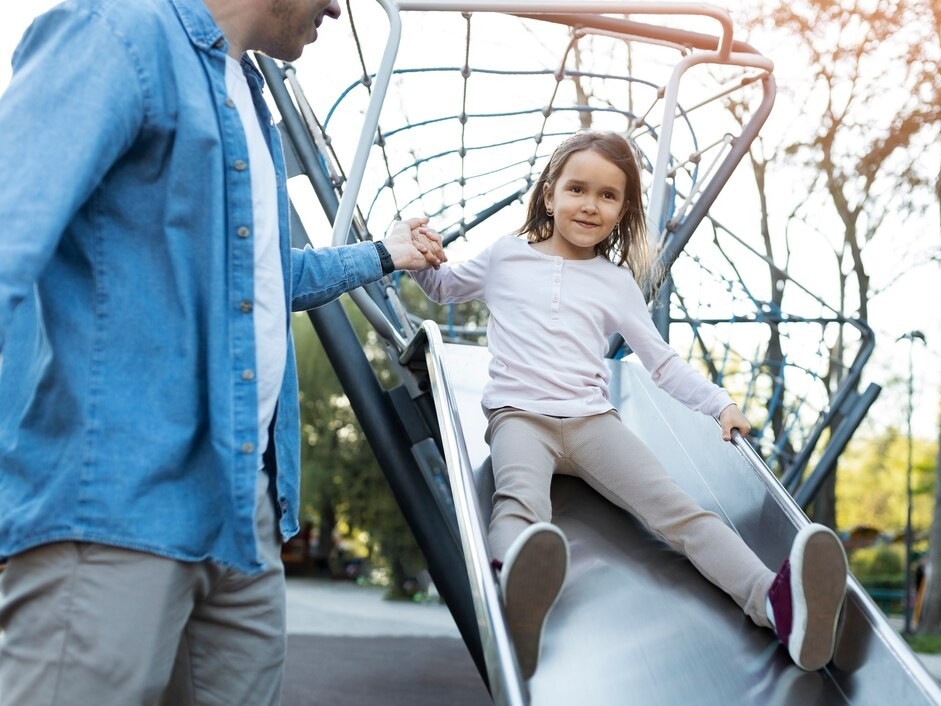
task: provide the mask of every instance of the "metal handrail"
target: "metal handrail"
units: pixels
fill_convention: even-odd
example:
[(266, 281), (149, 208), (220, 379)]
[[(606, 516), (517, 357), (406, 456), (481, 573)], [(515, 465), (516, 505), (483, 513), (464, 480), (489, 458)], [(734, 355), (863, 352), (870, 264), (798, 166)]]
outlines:
[(507, 630), (498, 590), (490, 564), (489, 554), (483, 532), (472, 467), (464, 439), (457, 404), (444, 358), (444, 346), (437, 323), (425, 320), (420, 328), (427, 340), (426, 359), (446, 463), (451, 487), (468, 577), (479, 628), (481, 641), (492, 698), (498, 706), (523, 706), (528, 703), (525, 687)]
[[(856, 579), (851, 573), (848, 577), (847, 594), (853, 597), (856, 607), (869, 623), (873, 630), (903, 666), (906, 671), (922, 690), (935, 701), (941, 703), (941, 689), (907, 645), (889, 624), (881, 611)], [(733, 429), (731, 443), (753, 469), (765, 486), (768, 492), (772, 496), (795, 527), (802, 528), (810, 522), (800, 506), (773, 474), (757, 452), (737, 430)]]

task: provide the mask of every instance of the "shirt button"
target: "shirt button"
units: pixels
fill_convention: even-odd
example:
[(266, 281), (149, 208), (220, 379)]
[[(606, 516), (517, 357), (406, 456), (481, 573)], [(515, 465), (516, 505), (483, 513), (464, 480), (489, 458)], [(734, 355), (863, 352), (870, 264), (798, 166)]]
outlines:
[(245, 454), (250, 454), (254, 452), (254, 444), (250, 442), (244, 442), (241, 447), (241, 452)]
[(235, 104), (234, 100), (230, 97), (227, 97), (225, 101), (225, 106), (229, 108), (234, 108)]
[(243, 380), (248, 381), (253, 380), (255, 376), (253, 371), (251, 369), (247, 369), (242, 372), (241, 376)]
[(244, 313), (250, 313), (253, 308), (252, 302), (248, 300), (245, 300), (240, 303), (240, 310)]
[(240, 226), (236, 232), (237, 236), (241, 238), (248, 238), (250, 234), (249, 228), (245, 226)]
[(233, 165), (235, 170), (240, 172), (245, 170), (247, 167), (247, 163), (243, 160), (236, 160)]

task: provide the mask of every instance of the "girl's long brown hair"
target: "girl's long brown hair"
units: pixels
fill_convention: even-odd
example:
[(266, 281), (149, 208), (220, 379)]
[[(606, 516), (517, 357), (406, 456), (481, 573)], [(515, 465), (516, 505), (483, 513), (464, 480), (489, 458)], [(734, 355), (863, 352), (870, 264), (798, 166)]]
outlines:
[(533, 188), (530, 198), (525, 222), (517, 232), (535, 243), (552, 237), (554, 225), (552, 217), (547, 214), (544, 194), (547, 189), (551, 190), (569, 157), (578, 151), (593, 150), (622, 170), (626, 178), (625, 200), (624, 209), (618, 225), (606, 239), (595, 246), (595, 252), (620, 266), (628, 266), (642, 291), (653, 292), (660, 279), (655, 259), (648, 246), (646, 223), (643, 209), (641, 180), (637, 157), (627, 140), (617, 133), (602, 131), (585, 131), (574, 134), (557, 147)]

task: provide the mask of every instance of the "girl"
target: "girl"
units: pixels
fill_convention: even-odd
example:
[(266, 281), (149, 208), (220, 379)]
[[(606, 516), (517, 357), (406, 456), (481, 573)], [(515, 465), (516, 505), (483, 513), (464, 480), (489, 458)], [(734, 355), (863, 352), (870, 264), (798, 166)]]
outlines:
[(831, 659), (846, 582), (846, 557), (835, 533), (818, 524), (801, 529), (782, 568), (775, 575), (716, 514), (701, 509), (671, 478), (650, 450), (622, 423), (608, 396), (608, 369), (603, 358), (609, 337), (619, 332), (660, 387), (693, 410), (718, 417), (726, 441), (735, 427), (745, 435), (751, 426), (726, 391), (697, 374), (664, 341), (652, 323), (640, 288), (654, 277), (647, 248), (639, 165), (628, 142), (613, 132), (579, 132), (558, 146), (534, 187), (520, 238), (506, 235), (465, 264), (412, 274), (431, 299), (445, 304), (478, 298), (489, 306), (490, 380), (483, 393), (495, 485), (489, 540), (522, 673), (528, 679), (536, 669), (543, 624), (562, 587), (568, 565), (568, 545), (562, 532), (550, 522), (549, 486), (554, 472), (579, 476), (604, 497), (635, 515), (650, 530), (688, 558), (704, 576), (728, 593), (757, 625), (773, 628), (796, 664), (807, 671), (821, 668)]

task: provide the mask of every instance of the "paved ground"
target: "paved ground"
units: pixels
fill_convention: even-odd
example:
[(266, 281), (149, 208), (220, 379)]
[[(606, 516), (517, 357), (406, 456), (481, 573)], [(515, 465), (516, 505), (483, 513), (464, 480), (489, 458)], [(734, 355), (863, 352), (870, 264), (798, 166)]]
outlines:
[(439, 603), (418, 604), (383, 600), (383, 590), (342, 582), (288, 578), (288, 655), (281, 706), (490, 706), (489, 695), (468, 653), (447, 608)]
[(383, 600), (385, 589), (358, 585), (352, 582), (288, 577), (287, 584), (288, 632), (294, 635), (375, 636), (421, 636), (459, 639), (459, 633), (446, 606), (438, 601), (423, 603)]
[[(288, 578), (288, 620), (289, 646), (282, 706), (485, 706), (491, 705), (488, 693), (467, 651), (447, 608), (438, 602), (421, 604), (383, 601), (384, 589), (357, 586), (353, 583), (299, 578)], [(918, 655), (930, 673), (941, 682), (941, 655)], [(896, 629), (901, 629), (900, 621), (889, 620)]]

